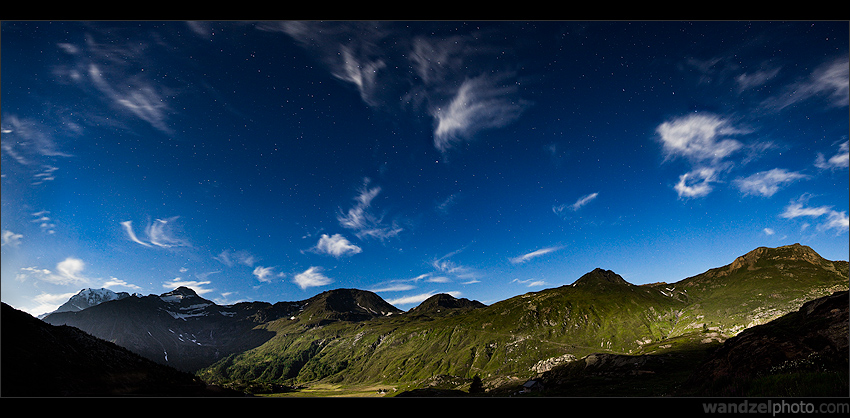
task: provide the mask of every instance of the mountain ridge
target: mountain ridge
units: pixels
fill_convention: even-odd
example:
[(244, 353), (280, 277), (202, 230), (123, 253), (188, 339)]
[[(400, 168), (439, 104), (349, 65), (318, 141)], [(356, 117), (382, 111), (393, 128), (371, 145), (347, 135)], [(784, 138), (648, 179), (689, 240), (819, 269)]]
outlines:
[[(209, 381), (224, 384), (251, 381), (290, 384), (323, 380), (349, 384), (382, 381), (426, 382), (435, 375), (459, 375), (461, 381), (479, 373), (490, 388), (510, 383), (507, 376), (522, 375), (571, 357), (580, 357), (594, 352), (630, 354), (683, 336), (719, 342), (749, 327), (764, 323), (838, 287), (847, 287), (847, 261), (833, 262), (805, 255), (807, 249), (789, 246), (751, 251), (727, 265), (673, 283), (631, 284), (612, 271), (596, 268), (569, 285), (525, 294), (473, 309), (452, 310), (452, 315), (409, 315), (430, 312), (460, 300), (436, 295), (404, 313), (372, 292), (353, 289), (333, 289), (299, 302), (245, 302), (230, 306), (204, 305), (204, 298), (180, 298), (193, 301), (178, 312), (160, 296), (134, 298), (62, 316), (81, 317), (134, 302), (140, 304), (152, 297), (159, 300), (158, 308), (168, 307), (184, 316), (179, 318), (160, 309), (150, 314), (160, 315), (172, 334), (182, 335), (185, 339), (167, 349), (172, 364), (178, 357), (204, 351), (194, 345), (216, 348), (206, 352), (204, 360), (186, 366)], [(222, 336), (220, 328), (226, 322), (241, 345), (201, 338), (206, 334)], [(155, 329), (138, 328), (134, 338), (142, 339)], [(164, 345), (147, 351), (153, 358), (162, 357)], [(163, 344), (167, 334), (152, 332)], [(97, 314), (88, 319), (89, 331), (97, 327), (92, 322)], [(231, 321), (209, 322), (217, 317), (229, 317)]]
[(471, 300), (464, 298), (458, 298), (446, 293), (438, 293), (428, 298), (415, 307), (410, 309), (407, 313), (423, 313), (428, 312), (439, 313), (443, 310), (472, 309), (481, 308), (486, 306), (485, 304), (476, 300)]
[[(435, 375), (454, 375), (463, 380), (479, 373), (490, 389), (510, 383), (509, 376), (526, 373), (548, 363), (557, 364), (560, 358), (580, 357), (594, 352), (627, 354), (643, 352), (666, 341), (696, 341), (697, 345), (718, 343), (748, 327), (763, 323), (799, 307), (805, 302), (832, 292), (837, 287), (847, 288), (846, 262), (830, 262), (834, 268), (821, 268), (784, 247), (750, 253), (755, 270), (739, 269), (721, 278), (704, 273), (705, 285), (722, 278), (725, 292), (719, 298), (712, 295), (717, 289), (697, 287), (686, 279), (672, 284), (633, 285), (609, 270), (595, 269), (570, 285), (520, 295), (457, 315), (427, 318), (422, 322), (402, 322), (405, 315), (376, 319), (369, 322), (370, 329), (360, 325), (350, 329), (339, 323), (320, 335), (308, 336), (291, 327), (278, 328), (278, 335), (261, 347), (220, 362), (201, 372), (206, 378), (221, 382), (243, 380), (250, 374), (281, 382), (305, 382), (323, 380), (340, 383), (410, 381), (425, 384)], [(258, 361), (271, 357), (287, 364), (286, 374), (262, 374), (261, 370), (271, 370)], [(767, 298), (752, 291), (761, 286), (771, 292)], [(311, 345), (310, 341), (322, 341), (321, 346)]]

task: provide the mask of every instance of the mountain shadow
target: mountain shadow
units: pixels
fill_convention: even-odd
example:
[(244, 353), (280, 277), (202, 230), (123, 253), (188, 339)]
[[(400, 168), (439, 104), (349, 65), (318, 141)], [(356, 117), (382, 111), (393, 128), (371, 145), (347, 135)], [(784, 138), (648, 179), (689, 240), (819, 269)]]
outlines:
[(789, 313), (773, 321), (747, 329), (727, 340), (697, 368), (679, 391), (682, 395), (718, 396), (847, 396), (850, 390), (850, 353), (848, 345), (848, 306), (850, 302), (847, 290), (805, 303), (798, 311)]
[(209, 386), (193, 375), (153, 362), (117, 345), (94, 337), (76, 328), (68, 326), (53, 326), (2, 303), (2, 368), (0, 372), (0, 394), (4, 397), (42, 397), (171, 396), (244, 396), (240, 393), (215, 386)]

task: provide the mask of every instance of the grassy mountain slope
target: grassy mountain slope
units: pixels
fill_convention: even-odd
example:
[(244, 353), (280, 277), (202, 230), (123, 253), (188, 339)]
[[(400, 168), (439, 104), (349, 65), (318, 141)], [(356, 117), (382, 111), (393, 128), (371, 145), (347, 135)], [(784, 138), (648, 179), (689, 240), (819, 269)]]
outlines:
[(831, 261), (824, 259), (809, 247), (797, 244), (776, 248), (760, 247), (738, 258), (728, 265), (680, 281), (673, 286), (687, 296), (688, 303), (674, 332), (678, 334), (705, 327), (716, 330), (726, 335), (734, 335), (746, 328), (765, 323), (786, 313), (799, 309), (804, 302), (831, 294), (836, 291), (847, 289), (848, 261)]
[(759, 248), (737, 259), (733, 263), (672, 284), (661, 283), (639, 286), (629, 284), (613, 272), (597, 269), (585, 275), (571, 285), (521, 295), (484, 307), (436, 312), (426, 309), (369, 318), (317, 319), (342, 317), (334, 313), (305, 311), (291, 319), (278, 319), (262, 326), (276, 335), (261, 347), (227, 357), (199, 373), (207, 381), (225, 383), (261, 381), (292, 385), (321, 381), (347, 385), (382, 383), (406, 387), (422, 387), (448, 380), (452, 389), (462, 387), (478, 374), (490, 388), (522, 381), (564, 359), (581, 358), (594, 353), (642, 354), (719, 341), (747, 328), (800, 308), (804, 302), (848, 287), (847, 261), (826, 261), (806, 246), (795, 245), (778, 248)]

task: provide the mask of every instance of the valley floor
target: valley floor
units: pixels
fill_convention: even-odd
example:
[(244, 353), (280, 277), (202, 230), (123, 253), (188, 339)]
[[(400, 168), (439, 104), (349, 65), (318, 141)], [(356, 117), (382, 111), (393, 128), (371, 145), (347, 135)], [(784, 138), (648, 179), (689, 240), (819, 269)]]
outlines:
[(398, 392), (397, 388), (389, 385), (375, 385), (348, 387), (325, 383), (313, 384), (287, 392), (267, 394), (257, 394), (254, 396), (265, 397), (287, 397), (298, 398), (307, 397), (311, 398), (322, 397), (337, 397), (356, 398), (379, 397), (385, 397), (392, 396)]

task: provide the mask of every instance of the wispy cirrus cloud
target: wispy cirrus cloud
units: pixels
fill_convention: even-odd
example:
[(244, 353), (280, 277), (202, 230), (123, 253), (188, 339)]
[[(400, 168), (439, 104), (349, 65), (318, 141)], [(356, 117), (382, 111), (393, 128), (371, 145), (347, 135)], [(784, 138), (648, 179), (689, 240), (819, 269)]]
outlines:
[(177, 231), (178, 227), (176, 221), (180, 216), (175, 216), (164, 219), (156, 219), (145, 227), (144, 231), (148, 238), (147, 242), (141, 240), (135, 233), (132, 226), (132, 221), (122, 221), (120, 223), (128, 237), (132, 241), (138, 244), (148, 247), (154, 247), (167, 248), (189, 246), (188, 241), (177, 235)]
[(275, 273), (275, 267), (269, 267), (257, 266), (252, 273), (259, 281), (266, 283), (271, 283), (274, 277), (283, 277), (283, 273)]
[(39, 224), (39, 228), (44, 232), (48, 234), (55, 234), (55, 230), (56, 224), (54, 220), (49, 217), (50, 211), (43, 210), (31, 214), (33, 218), (30, 222)]
[(381, 192), (381, 187), (369, 187), (370, 179), (365, 179), (364, 184), (359, 193), (355, 198), (355, 204), (346, 212), (340, 212), (337, 217), (341, 226), (348, 229), (353, 230), (356, 236), (361, 239), (366, 238), (374, 238), (382, 240), (394, 237), (403, 231), (395, 222), (386, 223), (383, 216), (379, 216), (374, 213), (371, 208), (373, 199)]
[(182, 286), (194, 290), (198, 295), (202, 295), (214, 291), (214, 289), (209, 288), (205, 286), (212, 284), (211, 281), (206, 281), (186, 280), (179, 277), (176, 277), (170, 281), (162, 283), (162, 287), (167, 290), (170, 291)]
[(108, 288), (112, 288), (117, 287), (133, 289), (138, 290), (142, 290), (139, 286), (129, 283), (124, 280), (119, 279), (115, 277), (111, 277), (111, 278), (103, 283), (101, 287)]
[(845, 141), (839, 144), (838, 150), (834, 155), (827, 159), (823, 153), (817, 153), (815, 164), (815, 167), (826, 170), (836, 170), (850, 168), (850, 141)]
[(776, 168), (771, 170), (759, 172), (746, 177), (735, 179), (733, 182), (744, 195), (751, 195), (767, 197), (773, 196), (783, 186), (802, 179), (808, 178), (809, 176), (799, 172), (794, 172), (783, 169)]
[[(37, 121), (33, 118), (20, 118), (16, 115), (12, 114), (2, 116), (3, 125), (0, 129), (3, 139), (1, 145), (4, 157), (8, 155), (32, 174), (32, 185), (39, 185), (56, 179), (56, 173), (59, 169), (56, 165), (56, 161), (61, 158), (73, 157), (73, 155), (61, 150), (62, 137), (56, 132), (63, 132), (67, 136), (73, 136), (75, 129), (65, 127), (75, 125), (69, 121), (60, 121), (48, 122), (55, 117), (47, 116)], [(57, 129), (54, 125), (63, 125), (63, 130)]]
[(807, 206), (807, 202), (811, 196), (807, 195), (803, 195), (795, 201), (790, 202), (779, 216), (788, 219), (792, 219), (801, 217), (816, 218), (820, 218), (825, 217), (825, 220), (819, 224), (818, 229), (822, 231), (835, 230), (837, 234), (848, 232), (850, 228), (850, 217), (848, 217), (847, 212), (834, 210), (832, 206), (828, 205), (816, 206)]
[(734, 79), (738, 87), (738, 90), (742, 92), (748, 90), (762, 86), (771, 80), (774, 79), (781, 69), (777, 67), (772, 66), (768, 68), (762, 69), (749, 73), (742, 73), (736, 76)]
[[(430, 291), (424, 293), (396, 298), (388, 299), (387, 302), (395, 306), (403, 306), (407, 305), (418, 304), (433, 296), (439, 293), (434, 291)], [(456, 298), (460, 297), (462, 293), (458, 291), (450, 291), (448, 292), (439, 292), (448, 294)]]
[(26, 165), (36, 162), (44, 157), (72, 157), (73, 155), (61, 150), (59, 142), (55, 136), (56, 129), (32, 118), (20, 118), (16, 115), (4, 115), (2, 131), (3, 137), (3, 149), (18, 162)]
[(554, 213), (560, 216), (564, 216), (567, 212), (575, 212), (579, 210), (597, 198), (599, 194), (598, 191), (590, 194), (583, 196), (579, 198), (573, 203), (569, 205), (564, 204), (562, 205), (554, 205), (552, 209)]
[(464, 250), (464, 248), (462, 248), (429, 261), (429, 265), (433, 268), (432, 272), (426, 273), (417, 277), (416, 280), (424, 280), (430, 282), (444, 283), (459, 280), (466, 284), (470, 284), (477, 283), (480, 276), (480, 272), (473, 268), (450, 259)]
[(339, 79), (355, 86), (364, 102), (373, 107), (386, 110), (401, 103), (402, 109), (411, 109), (431, 117), (434, 122), (433, 142), (435, 147), (444, 154), (461, 143), (471, 140), (482, 130), (504, 127), (516, 121), (529, 106), (529, 102), (520, 97), (515, 73), (501, 64), (500, 59), (513, 45), (506, 43), (497, 31), (472, 30), (464, 34), (438, 35), (428, 29), (427, 24), (401, 25), (390, 22), (300, 22), (259, 23), (258, 29), (286, 33), (305, 48), (318, 54), (331, 73)]
[(547, 247), (530, 252), (516, 257), (510, 258), (510, 262), (514, 264), (519, 264), (524, 263), (532, 259), (561, 250), (564, 247)]
[(515, 279), (510, 282), (513, 283), (518, 283), (525, 284), (527, 288), (528, 287), (537, 287), (544, 286), (548, 283), (546, 281), (540, 280), (526, 279), (528, 280), (526, 280)]
[(437, 149), (444, 153), (461, 143), (471, 140), (479, 132), (483, 130), (503, 127), (512, 123), (520, 117), (526, 107), (524, 103), (511, 99), (516, 95), (517, 87), (502, 85), (486, 76), (479, 76), (464, 81), (454, 94), (450, 101), (436, 105), (431, 108), (430, 113), (436, 124), (434, 131), (434, 144)]
[(378, 293), (383, 292), (390, 292), (405, 291), (413, 289), (417, 287), (408, 283), (391, 283), (370, 289), (370, 291)]
[(140, 77), (121, 78), (118, 82), (111, 82), (100, 65), (91, 62), (88, 68), (87, 74), (90, 81), (103, 95), (107, 99), (119, 108), (148, 123), (158, 130), (169, 133), (170, 129), (166, 122), (169, 109), (166, 103), (166, 96), (160, 89), (159, 85)]
[(234, 265), (239, 264), (251, 267), (258, 261), (256, 256), (245, 250), (224, 250), (213, 258), (229, 267), (233, 267)]
[(111, 31), (90, 31), (83, 42), (75, 43), (61, 43), (56, 46), (71, 60), (55, 66), (53, 73), (61, 82), (77, 86), (84, 92), (123, 112), (130, 117), (143, 121), (158, 130), (167, 133), (172, 132), (167, 122), (171, 111), (168, 103), (177, 91), (168, 87), (164, 78), (154, 79), (156, 61), (150, 57), (153, 50), (162, 42), (162, 38), (154, 34), (150, 40), (142, 36), (123, 37), (119, 30)]
[(811, 73), (804, 79), (797, 81), (786, 86), (777, 94), (767, 99), (762, 103), (762, 107), (774, 111), (780, 111), (795, 104), (817, 98), (823, 98), (829, 107), (844, 107), (850, 104), (850, 72), (850, 59), (845, 55), (826, 62), (813, 69)]
[(598, 191), (581, 197), (575, 202), (569, 206), (569, 209), (576, 211), (580, 209), (598, 197)]

